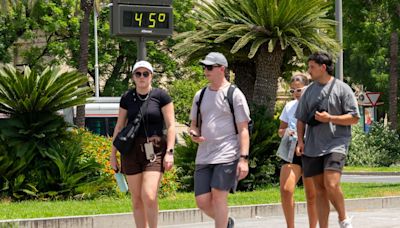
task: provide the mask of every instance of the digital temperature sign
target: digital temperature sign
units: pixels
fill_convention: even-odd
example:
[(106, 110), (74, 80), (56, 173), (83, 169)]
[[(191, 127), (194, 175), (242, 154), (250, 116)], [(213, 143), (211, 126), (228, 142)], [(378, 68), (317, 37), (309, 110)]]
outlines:
[(150, 36), (159, 37), (166, 37), (172, 35), (173, 29), (173, 12), (171, 6), (160, 6), (138, 5), (131, 5), (120, 4), (112, 6), (112, 33), (118, 36), (146, 37)]

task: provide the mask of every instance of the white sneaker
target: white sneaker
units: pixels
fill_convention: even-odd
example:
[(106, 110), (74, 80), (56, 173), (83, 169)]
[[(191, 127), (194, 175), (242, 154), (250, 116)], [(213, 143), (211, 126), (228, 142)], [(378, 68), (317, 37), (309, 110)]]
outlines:
[(352, 226), (351, 221), (353, 217), (347, 217), (345, 220), (341, 221), (339, 221), (340, 228), (352, 228)]

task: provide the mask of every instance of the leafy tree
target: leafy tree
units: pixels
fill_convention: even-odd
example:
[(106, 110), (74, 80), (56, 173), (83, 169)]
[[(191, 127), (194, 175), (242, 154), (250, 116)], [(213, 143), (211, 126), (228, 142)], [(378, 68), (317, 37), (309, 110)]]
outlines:
[(171, 86), (169, 86), (169, 92), (171, 96), (174, 100), (174, 105), (176, 120), (181, 123), (185, 124), (189, 126), (190, 122), (190, 118), (189, 116), (192, 105), (193, 98), (196, 92), (206, 85), (208, 81), (204, 77), (201, 79), (198, 77), (191, 77), (180, 80), (173, 81)]
[(9, 52), (9, 48), (16, 42), (18, 38), (22, 37), (25, 33), (35, 27), (35, 21), (38, 17), (37, 2), (36, 0), (32, 1), (15, 1), (7, 0), (0, 3), (0, 9), (1, 13), (0, 18), (0, 62), (7, 62), (11, 61), (11, 57)]
[(230, 53), (230, 58), (237, 59), (242, 59), (245, 52), (248, 59), (253, 59), (256, 74), (252, 99), (254, 103), (268, 106), (266, 113), (270, 118), (273, 114), (276, 100), (277, 84), (278, 77), (282, 75), (283, 62), (285, 53), (293, 53), (292, 57), (302, 61), (303, 54), (322, 49), (335, 53), (338, 49), (338, 43), (331, 37), (330, 33), (334, 28), (335, 22), (326, 17), (331, 3), (321, 0), (302, 1), (284, 0), (280, 1), (268, 0), (251, 0), (247, 1), (217, 0), (212, 2), (201, 0), (195, 10), (198, 23), (198, 30), (180, 35), (178, 39), (184, 38), (183, 43), (178, 43), (175, 47), (179, 56), (187, 56), (191, 59), (197, 58), (199, 54), (215, 49), (225, 53)]
[(400, 6), (398, 1), (389, 1), (385, 0), (375, 1), (356, 0), (354, 1), (345, 1), (343, 6), (344, 22), (344, 40), (345, 58), (344, 65), (345, 75), (349, 76), (352, 81), (365, 85), (369, 91), (389, 91), (389, 93), (385, 93), (383, 98), (386, 103), (386, 107), (389, 106), (389, 119), (392, 123), (391, 127), (396, 128), (397, 124), (397, 93), (397, 78), (398, 72), (397, 67), (399, 63), (398, 58), (396, 61), (398, 50), (398, 43), (397, 39), (400, 25)]

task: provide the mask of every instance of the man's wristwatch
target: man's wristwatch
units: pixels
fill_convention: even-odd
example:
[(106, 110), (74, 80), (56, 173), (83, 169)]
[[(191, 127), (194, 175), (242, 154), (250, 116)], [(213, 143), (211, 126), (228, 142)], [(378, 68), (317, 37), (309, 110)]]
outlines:
[(249, 155), (240, 155), (240, 158), (242, 158), (246, 160), (250, 159), (249, 158)]
[(173, 155), (174, 153), (174, 149), (170, 148), (172, 149), (168, 149), (167, 152)]

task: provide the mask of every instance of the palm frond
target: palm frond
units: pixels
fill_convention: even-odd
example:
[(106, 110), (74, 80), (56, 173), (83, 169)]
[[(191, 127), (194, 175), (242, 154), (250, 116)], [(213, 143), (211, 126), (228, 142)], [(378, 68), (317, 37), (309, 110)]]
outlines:
[(78, 87), (87, 82), (87, 78), (75, 71), (69, 72), (62, 72), (59, 67), (47, 68), (40, 74), (25, 67), (23, 74), (19, 72), (11, 65), (7, 65), (0, 70), (0, 112), (12, 115), (21, 115), (25, 113), (42, 112), (42, 111), (53, 112), (69, 107), (86, 103), (86, 98), (90, 97), (91, 89), (88, 87)]
[(243, 1), (229, 0), (215, 0), (213, 1), (201, 0), (194, 10), (194, 16), (198, 21), (198, 30), (194, 32), (178, 35), (183, 41), (176, 46), (180, 49), (179, 54), (188, 54), (187, 58), (190, 59), (200, 51), (209, 50), (217, 47), (227, 46), (231, 54), (238, 54), (246, 51), (249, 58), (255, 57), (260, 46), (268, 41), (268, 51), (271, 52), (278, 46), (284, 50), (289, 49), (293, 49), (296, 56), (300, 58), (304, 51), (313, 51), (317, 48), (328, 50), (334, 55), (339, 49), (339, 45), (333, 36), (336, 22), (328, 18), (328, 14), (331, 7), (331, 3), (324, 0), (250, 0)]

